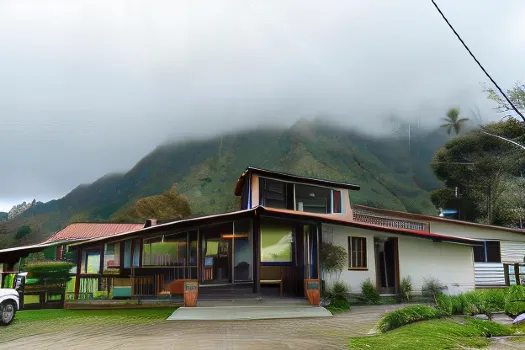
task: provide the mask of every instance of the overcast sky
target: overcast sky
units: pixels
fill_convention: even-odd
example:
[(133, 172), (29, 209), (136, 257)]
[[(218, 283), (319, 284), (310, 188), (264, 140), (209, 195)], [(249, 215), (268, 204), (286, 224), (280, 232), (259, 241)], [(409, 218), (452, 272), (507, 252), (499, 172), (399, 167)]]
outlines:
[[(88, 183), (109, 172), (128, 170), (143, 156), (168, 137), (179, 139), (208, 135), (247, 126), (261, 118), (267, 123), (289, 125), (302, 116), (330, 115), (345, 124), (373, 132), (379, 119), (393, 113), (411, 120), (417, 116), (432, 124), (451, 106), (461, 106), (465, 112), (477, 105), (487, 119), (495, 117), (480, 87), (487, 80), (428, 0), (263, 0), (158, 1), (76, 0), (0, 0), (0, 210), (9, 210), (12, 205), (35, 198), (41, 201), (62, 197), (80, 183)], [(487, 69), (502, 86), (509, 87), (517, 80), (525, 81), (525, 0), (437, 0), (442, 9)]]

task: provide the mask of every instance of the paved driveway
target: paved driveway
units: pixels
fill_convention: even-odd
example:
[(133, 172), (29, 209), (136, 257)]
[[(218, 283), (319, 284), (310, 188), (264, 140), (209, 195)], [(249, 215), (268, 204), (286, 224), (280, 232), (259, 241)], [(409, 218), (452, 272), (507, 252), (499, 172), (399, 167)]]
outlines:
[[(40, 334), (1, 343), (0, 333), (0, 348), (21, 349), (55, 349), (59, 348), (70, 349), (143, 349), (147, 348), (164, 349), (314, 349), (347, 349), (347, 339), (352, 336), (371, 334), (380, 317), (386, 312), (397, 309), (403, 305), (385, 305), (379, 306), (354, 307), (352, 311), (329, 318), (307, 319), (290, 319), (243, 321), (166, 321), (143, 325), (123, 325), (99, 324), (86, 327), (78, 325), (61, 331), (53, 331), (52, 326)], [(0, 331), (8, 331), (8, 327)]]

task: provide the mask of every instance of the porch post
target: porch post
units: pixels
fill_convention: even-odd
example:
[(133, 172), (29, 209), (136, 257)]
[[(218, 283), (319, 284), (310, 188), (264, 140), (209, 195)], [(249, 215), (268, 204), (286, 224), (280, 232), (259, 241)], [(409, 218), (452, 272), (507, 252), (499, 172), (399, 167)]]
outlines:
[(79, 296), (80, 284), (81, 264), (82, 258), (82, 250), (81, 248), (77, 248), (77, 267), (75, 281), (74, 299), (78, 301)]
[(260, 271), (261, 249), (261, 240), (260, 219), (256, 213), (253, 220), (253, 284), (253, 293), (260, 293)]

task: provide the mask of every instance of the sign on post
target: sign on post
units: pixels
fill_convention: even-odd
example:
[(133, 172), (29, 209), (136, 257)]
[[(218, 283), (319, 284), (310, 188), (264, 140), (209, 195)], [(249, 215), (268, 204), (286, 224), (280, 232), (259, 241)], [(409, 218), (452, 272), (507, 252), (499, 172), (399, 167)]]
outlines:
[(187, 307), (193, 307), (197, 306), (198, 292), (198, 282), (196, 281), (189, 281), (189, 280), (184, 282), (184, 306)]

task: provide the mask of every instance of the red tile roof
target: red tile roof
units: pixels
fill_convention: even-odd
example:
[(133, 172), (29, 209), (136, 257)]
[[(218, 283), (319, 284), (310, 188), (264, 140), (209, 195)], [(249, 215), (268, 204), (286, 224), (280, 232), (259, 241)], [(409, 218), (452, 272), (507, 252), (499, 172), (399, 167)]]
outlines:
[(115, 223), (72, 223), (60, 231), (57, 232), (47, 240), (44, 243), (63, 241), (68, 241), (85, 240), (97, 238), (107, 237), (131, 231), (135, 231), (143, 228), (144, 224), (141, 223), (137, 224), (133, 224), (125, 223), (127, 224)]

